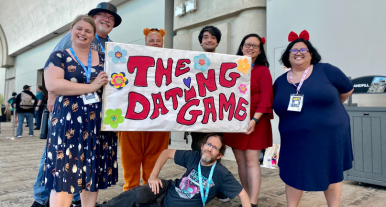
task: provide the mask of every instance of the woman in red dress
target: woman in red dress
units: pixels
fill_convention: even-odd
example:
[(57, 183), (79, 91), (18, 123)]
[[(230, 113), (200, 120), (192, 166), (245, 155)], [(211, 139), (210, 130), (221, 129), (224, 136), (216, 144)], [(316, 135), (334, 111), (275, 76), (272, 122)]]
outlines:
[(232, 147), (238, 166), (238, 170), (241, 182), (243, 187), (248, 193), (252, 206), (256, 206), (261, 183), (261, 175), (259, 161), (261, 150), (272, 146), (272, 133), (270, 119), (273, 119), (273, 114), (272, 107), (273, 99), (272, 78), (268, 68), (269, 64), (265, 54), (264, 47), (265, 39), (255, 34), (249, 34), (242, 39), (237, 55), (251, 56), (252, 60), (251, 81), (251, 107), (250, 109), (251, 119), (249, 123), (247, 133), (224, 133), (225, 144)]

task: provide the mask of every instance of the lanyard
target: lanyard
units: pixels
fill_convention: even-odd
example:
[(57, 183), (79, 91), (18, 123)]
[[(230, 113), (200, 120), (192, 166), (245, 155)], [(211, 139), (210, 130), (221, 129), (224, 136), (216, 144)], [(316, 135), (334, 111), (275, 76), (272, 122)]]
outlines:
[(290, 71), (290, 75), (289, 73), (290, 77), (290, 80), (292, 84), (296, 87), (297, 87), (297, 95), (298, 93), (299, 92), (302, 85), (304, 81), (307, 74), (308, 70), (310, 66), (308, 66), (308, 67), (305, 71), (299, 84), (299, 86), (297, 86), (293, 83), (292, 76), (292, 68)]
[(211, 170), (209, 176), (207, 180), (207, 183), (205, 191), (205, 196), (204, 193), (203, 184), (201, 170), (201, 165), (199, 160), (198, 170), (199, 182), (201, 196), (203, 204), (204, 207), (206, 202), (206, 201), (208, 197), (209, 192), (211, 183), (212, 181), (213, 172), (216, 165), (217, 161), (212, 165)]
[(253, 68), (255, 64), (256, 63), (252, 63), (251, 68)]
[[(105, 52), (104, 48), (101, 43), (97, 34), (96, 37), (100, 45), (102, 52)], [(107, 36), (108, 43), (110, 41), (109, 37)]]
[(72, 47), (70, 47), (70, 50), (72, 54), (80, 65), (81, 65), (85, 72), (87, 79), (87, 83), (90, 83), (91, 73), (91, 49), (89, 49), (88, 62), (88, 69), (86, 69), (86, 68), (83, 64), (77, 57)]

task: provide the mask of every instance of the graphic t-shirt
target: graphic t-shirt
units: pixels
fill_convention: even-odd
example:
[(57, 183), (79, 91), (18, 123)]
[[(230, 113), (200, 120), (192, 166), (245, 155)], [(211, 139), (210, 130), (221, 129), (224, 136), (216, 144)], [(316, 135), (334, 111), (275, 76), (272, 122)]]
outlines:
[(11, 106), (11, 112), (14, 110), (15, 106), (15, 102), (16, 98), (14, 97), (13, 97), (9, 99), (8, 102)]
[[(172, 181), (164, 200), (164, 205), (167, 207), (194, 207), (203, 206), (200, 192), (198, 172), (198, 166), (201, 156), (199, 151), (189, 151), (177, 150), (174, 159), (175, 163), (188, 169), (181, 179), (176, 179), (173, 183)], [(231, 199), (235, 197), (241, 192), (243, 188), (228, 169), (224, 167), (221, 163), (217, 162), (214, 170), (208, 198), (205, 204), (207, 204), (220, 192)], [(209, 177), (211, 166), (201, 166), (203, 185), (205, 191), (207, 178)]]

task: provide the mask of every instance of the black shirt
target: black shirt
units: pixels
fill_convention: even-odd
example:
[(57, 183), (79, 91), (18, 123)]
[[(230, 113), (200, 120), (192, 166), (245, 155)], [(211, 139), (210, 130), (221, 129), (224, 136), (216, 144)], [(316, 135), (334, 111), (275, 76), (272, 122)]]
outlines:
[(34, 94), (31, 92), (27, 90), (23, 90), (25, 91), (21, 91), (28, 94), (32, 96), (32, 100), (34, 100), (33, 103), (33, 107), (29, 109), (24, 109), (20, 108), (21, 96), (22, 94), (20, 93), (17, 95), (16, 100), (16, 109), (17, 113), (34, 113), (35, 107), (37, 103), (37, 100)]
[[(191, 151), (177, 150), (174, 159), (175, 163), (188, 169), (181, 179), (177, 179), (173, 182), (172, 182), (164, 199), (164, 203), (166, 207), (194, 207), (203, 206), (200, 191), (198, 175), (198, 164), (201, 158), (200, 152), (196, 151)], [(224, 195), (232, 199), (241, 193), (242, 189), (243, 189), (241, 185), (235, 178), (229, 170), (220, 163), (218, 161), (213, 172), (212, 182), (206, 204), (207, 204), (220, 192)], [(209, 175), (212, 166), (201, 166), (204, 188), (206, 188), (205, 182)]]

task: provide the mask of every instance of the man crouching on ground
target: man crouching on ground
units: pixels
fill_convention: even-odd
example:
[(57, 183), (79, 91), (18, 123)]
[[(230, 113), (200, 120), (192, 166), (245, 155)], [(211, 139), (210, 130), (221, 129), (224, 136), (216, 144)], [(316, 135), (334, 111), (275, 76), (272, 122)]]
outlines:
[[(168, 149), (162, 152), (156, 162), (147, 184), (122, 193), (105, 204), (97, 205), (103, 207), (117, 206), (115, 207), (140, 206), (189, 207), (194, 207), (203, 206), (209, 203), (219, 192), (232, 199), (238, 195), (239, 196), (243, 207), (251, 207), (247, 193), (234, 177), (230, 171), (218, 161), (224, 154), (226, 148), (222, 136), (215, 134), (208, 134), (204, 139), (201, 145), (201, 155), (199, 151), (191, 151)], [(158, 176), (162, 168), (168, 159), (174, 159), (175, 163), (186, 168), (187, 170), (181, 179), (171, 180), (160, 180)]]

